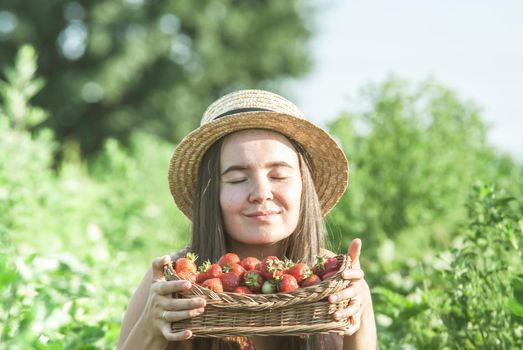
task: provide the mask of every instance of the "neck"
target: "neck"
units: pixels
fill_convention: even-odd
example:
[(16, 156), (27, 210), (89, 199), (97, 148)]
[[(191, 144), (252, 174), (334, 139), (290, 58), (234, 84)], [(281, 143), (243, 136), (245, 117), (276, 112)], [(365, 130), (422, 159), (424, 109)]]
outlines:
[(228, 251), (238, 254), (241, 259), (251, 256), (251, 257), (255, 257), (261, 260), (263, 258), (267, 256), (278, 256), (279, 258), (283, 258), (283, 242), (281, 241), (275, 243), (262, 245), (257, 245), (245, 244), (234, 240), (230, 238), (227, 241), (227, 247)]

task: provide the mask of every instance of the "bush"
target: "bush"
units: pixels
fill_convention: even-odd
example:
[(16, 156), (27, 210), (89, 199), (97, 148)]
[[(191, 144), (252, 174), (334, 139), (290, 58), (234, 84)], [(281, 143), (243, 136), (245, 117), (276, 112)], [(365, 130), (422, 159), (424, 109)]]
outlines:
[(459, 237), (459, 243), (449, 251), (439, 255), (439, 259), (432, 264), (418, 265), (418, 269), (421, 273), (418, 286), (409, 293), (398, 292), (399, 288), (388, 286), (375, 289), (378, 318), (381, 322), (380, 339), (385, 348), (418, 349), (490, 349), (495, 348), (510, 349), (521, 348), (523, 344), (523, 267), (521, 263), (523, 256), (523, 221), (518, 203), (513, 198), (494, 190), (493, 186), (477, 185), (468, 206), (469, 222)]
[(8, 80), (0, 85), (3, 109), (0, 119), (0, 293), (2, 308), (0, 315), (0, 349), (111, 349), (115, 347), (122, 316), (130, 297), (153, 258), (173, 251), (187, 243), (188, 221), (174, 206), (167, 189), (167, 166), (172, 147), (148, 135), (138, 134), (133, 137), (132, 154), (126, 151), (115, 141), (108, 140), (103, 154), (88, 165), (78, 157), (73, 144), (69, 144), (65, 159), (58, 170), (54, 166), (55, 143), (51, 131), (45, 130), (33, 136), (27, 130), (36, 114), (45, 118), (46, 113), (31, 106), (29, 100), (41, 85), (33, 84), (35, 69), (35, 51), (25, 46), (20, 52), (15, 68), (8, 71)]

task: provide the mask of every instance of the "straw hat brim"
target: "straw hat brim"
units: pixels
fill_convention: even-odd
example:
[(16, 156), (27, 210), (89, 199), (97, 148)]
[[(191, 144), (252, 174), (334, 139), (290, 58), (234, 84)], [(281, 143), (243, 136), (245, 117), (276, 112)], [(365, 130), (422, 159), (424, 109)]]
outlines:
[(170, 162), (168, 180), (171, 192), (177, 206), (188, 218), (192, 220), (193, 199), (199, 176), (200, 164), (204, 154), (214, 142), (227, 135), (237, 131), (248, 129), (266, 129), (278, 132), (298, 142), (310, 156), (312, 163), (313, 179), (318, 196), (323, 215), (327, 214), (337, 203), (347, 187), (349, 178), (348, 162), (343, 152), (333, 138), (325, 131), (307, 120), (282, 113), (263, 111), (261, 112), (245, 112), (223, 117), (219, 119), (206, 123), (186, 136), (176, 148)]

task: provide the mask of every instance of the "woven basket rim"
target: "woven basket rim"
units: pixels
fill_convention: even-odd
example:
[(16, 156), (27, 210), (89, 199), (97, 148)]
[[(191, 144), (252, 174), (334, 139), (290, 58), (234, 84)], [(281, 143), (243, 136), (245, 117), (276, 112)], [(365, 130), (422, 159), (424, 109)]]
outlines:
[[(207, 299), (207, 304), (219, 308), (257, 310), (272, 309), (322, 300), (332, 294), (344, 289), (350, 284), (350, 280), (343, 279), (341, 275), (344, 270), (352, 268), (350, 257), (346, 255), (337, 255), (336, 258), (341, 262), (339, 270), (330, 278), (322, 281), (319, 284), (307, 287), (301, 287), (289, 293), (253, 294), (244, 294), (229, 292), (216, 292), (192, 282), (189, 291), (179, 294), (183, 297), (202, 297)], [(176, 274), (172, 266), (166, 265), (163, 270), (167, 280), (185, 280)]]

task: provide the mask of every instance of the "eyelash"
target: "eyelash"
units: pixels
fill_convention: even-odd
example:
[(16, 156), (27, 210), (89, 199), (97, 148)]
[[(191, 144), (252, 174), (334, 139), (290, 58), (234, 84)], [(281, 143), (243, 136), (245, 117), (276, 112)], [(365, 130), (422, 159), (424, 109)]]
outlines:
[[(233, 180), (227, 181), (227, 183), (232, 184), (236, 184), (241, 183), (246, 181), (248, 179), (240, 179), (238, 180)], [(282, 177), (278, 177), (274, 176), (269, 178), (278, 181), (283, 181), (287, 179), (289, 177), (284, 176)]]

